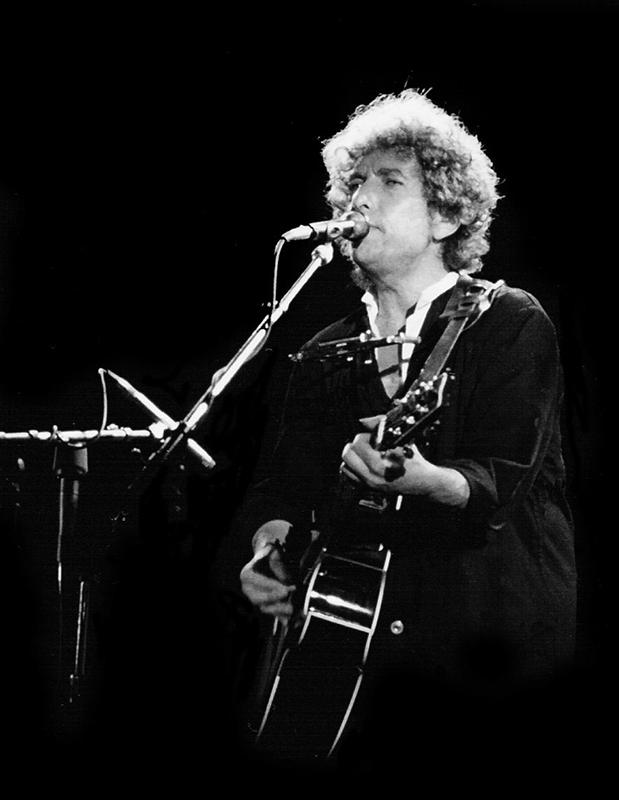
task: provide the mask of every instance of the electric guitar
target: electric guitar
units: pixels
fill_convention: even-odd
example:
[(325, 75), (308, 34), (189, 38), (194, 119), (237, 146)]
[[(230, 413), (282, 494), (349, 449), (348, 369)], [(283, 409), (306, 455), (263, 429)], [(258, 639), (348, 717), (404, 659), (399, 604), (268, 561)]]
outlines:
[[(358, 535), (357, 514), (370, 518), (370, 526), (375, 532), (377, 520), (372, 513), (380, 514), (395, 497), (360, 491), (347, 480), (337, 495), (335, 517), (301, 556), (293, 602), (295, 612), (286, 624), (275, 623), (270, 664), (263, 681), (262, 701), (255, 729), (257, 748), (265, 754), (293, 762), (318, 760), (328, 757), (333, 753), (347, 725), (364, 677), (364, 669), (381, 610), (391, 555), (383, 543)], [(429, 380), (417, 380), (403, 398), (396, 400), (375, 431), (371, 444), (381, 452), (402, 447), (408, 456), (412, 455), (411, 446), (434, 420), (443, 402), (449, 373), (445, 371)], [(343, 526), (348, 527), (347, 536), (340, 535)]]

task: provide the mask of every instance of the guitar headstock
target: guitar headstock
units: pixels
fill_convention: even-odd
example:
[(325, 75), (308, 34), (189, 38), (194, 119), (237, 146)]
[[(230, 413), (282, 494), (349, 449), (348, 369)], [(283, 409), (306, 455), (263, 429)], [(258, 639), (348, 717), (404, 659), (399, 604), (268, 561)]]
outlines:
[(384, 451), (410, 444), (430, 425), (444, 401), (445, 387), (450, 376), (449, 372), (445, 371), (428, 380), (415, 381), (404, 397), (395, 401), (394, 405), (381, 421), (376, 431), (373, 446), (380, 451)]

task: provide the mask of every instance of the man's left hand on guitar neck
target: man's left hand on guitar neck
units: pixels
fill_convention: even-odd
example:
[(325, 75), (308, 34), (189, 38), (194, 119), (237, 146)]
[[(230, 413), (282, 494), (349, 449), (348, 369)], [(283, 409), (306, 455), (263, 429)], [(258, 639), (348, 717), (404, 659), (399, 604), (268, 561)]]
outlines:
[(387, 494), (422, 495), (437, 503), (462, 508), (466, 506), (470, 493), (470, 487), (464, 475), (455, 469), (439, 466), (427, 460), (415, 445), (411, 446), (412, 457), (406, 454), (403, 448), (381, 452), (375, 449), (371, 443), (371, 432), (378, 426), (381, 416), (376, 416), (359, 420), (368, 432), (357, 434), (353, 440), (343, 448), (340, 472), (355, 483), (364, 485), (372, 490)]

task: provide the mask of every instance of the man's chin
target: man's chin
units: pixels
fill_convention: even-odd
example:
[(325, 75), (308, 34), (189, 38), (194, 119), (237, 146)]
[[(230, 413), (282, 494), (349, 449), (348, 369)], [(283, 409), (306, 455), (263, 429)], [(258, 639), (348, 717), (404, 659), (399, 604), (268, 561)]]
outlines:
[(365, 261), (364, 255), (366, 254), (367, 250), (364, 244), (364, 240), (356, 242), (350, 242), (350, 255), (355, 264), (359, 265), (362, 269)]
[(369, 275), (375, 270), (372, 269), (378, 265), (377, 259), (372, 257), (372, 252), (368, 247), (364, 247), (362, 242), (358, 247), (352, 249), (351, 258), (354, 264)]

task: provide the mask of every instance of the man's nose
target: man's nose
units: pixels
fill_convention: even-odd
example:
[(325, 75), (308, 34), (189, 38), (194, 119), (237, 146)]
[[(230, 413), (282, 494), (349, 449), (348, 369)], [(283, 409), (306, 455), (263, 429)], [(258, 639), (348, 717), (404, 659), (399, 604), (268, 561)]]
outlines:
[(351, 208), (357, 211), (364, 212), (370, 210), (373, 206), (373, 197), (371, 189), (367, 181), (366, 181), (356, 189), (351, 198)]

